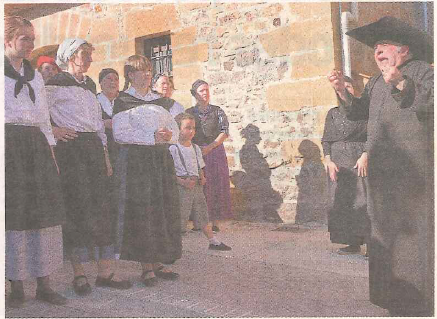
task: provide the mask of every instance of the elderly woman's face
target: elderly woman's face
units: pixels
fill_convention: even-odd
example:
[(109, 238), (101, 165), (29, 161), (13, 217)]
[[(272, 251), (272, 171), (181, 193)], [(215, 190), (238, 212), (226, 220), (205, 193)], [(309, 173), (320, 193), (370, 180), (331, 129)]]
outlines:
[(115, 73), (109, 73), (103, 78), (100, 84), (103, 92), (106, 93), (114, 93), (118, 92), (119, 88), (119, 78), (117, 74)]
[(161, 76), (156, 82), (154, 86), (154, 90), (164, 97), (169, 97), (170, 91), (170, 84), (169, 80), (167, 76)]
[(208, 104), (210, 99), (209, 86), (208, 84), (203, 84), (197, 88), (196, 93), (196, 99), (202, 104)]

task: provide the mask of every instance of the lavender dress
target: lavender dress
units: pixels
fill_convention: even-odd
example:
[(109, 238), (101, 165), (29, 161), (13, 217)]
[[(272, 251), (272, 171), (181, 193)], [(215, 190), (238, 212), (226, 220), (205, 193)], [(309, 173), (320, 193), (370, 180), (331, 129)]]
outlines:
[[(224, 146), (220, 145), (204, 156), (205, 166), (204, 170), (207, 181), (204, 190), (207, 202), (209, 219), (212, 221), (232, 218), (233, 214), (231, 206), (229, 170)], [(195, 117), (196, 125), (196, 133), (192, 141), (201, 147), (209, 144), (215, 140), (219, 134), (224, 133), (229, 135), (229, 125), (226, 114), (220, 107), (209, 104), (205, 112), (199, 110), (198, 105), (186, 110), (187, 113), (191, 114)]]

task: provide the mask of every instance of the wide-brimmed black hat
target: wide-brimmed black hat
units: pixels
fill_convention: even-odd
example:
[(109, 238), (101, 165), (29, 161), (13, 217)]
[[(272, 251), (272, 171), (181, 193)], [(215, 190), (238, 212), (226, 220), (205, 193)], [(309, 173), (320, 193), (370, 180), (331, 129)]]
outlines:
[(396, 18), (390, 16), (386, 16), (375, 22), (349, 31), (346, 34), (367, 45), (374, 48), (375, 44), (381, 41), (390, 41), (408, 46), (415, 59), (426, 61), (432, 64), (433, 58), (433, 40), (431, 36), (424, 32), (419, 30)]

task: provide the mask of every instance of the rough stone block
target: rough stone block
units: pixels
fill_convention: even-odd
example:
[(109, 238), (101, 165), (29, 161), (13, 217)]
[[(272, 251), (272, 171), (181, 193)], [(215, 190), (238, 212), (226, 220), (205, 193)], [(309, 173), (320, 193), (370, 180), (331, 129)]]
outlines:
[(80, 27), (78, 35), (79, 38), (88, 39), (88, 35), (90, 34), (91, 28), (91, 19), (88, 17), (86, 17), (82, 16), (81, 21)]
[(308, 78), (321, 76), (325, 76), (331, 70), (335, 68), (334, 54), (332, 50), (327, 49), (325, 50), (319, 50), (300, 55), (292, 56), (291, 61), (292, 68), (291, 73), (291, 78)]
[(181, 90), (177, 87), (176, 86), (177, 90), (173, 92), (172, 99), (176, 100), (179, 103), (184, 106), (185, 110), (186, 109), (194, 105), (193, 97), (191, 95), (189, 90)]
[(312, 86), (313, 106), (324, 106), (328, 105), (332, 106), (337, 104), (337, 97), (332, 87), (328, 81), (325, 76), (315, 81), (313, 81)]
[(296, 218), (296, 210), (297, 204), (295, 203), (282, 203), (281, 206), (278, 211), (278, 214), (284, 223), (293, 223), (294, 225)]
[(181, 25), (177, 15), (175, 5), (171, 4), (165, 4), (161, 5), (156, 5), (150, 10), (131, 11), (127, 13), (125, 17), (126, 33), (129, 38), (134, 38), (152, 34), (162, 32), (178, 29)]
[(290, 27), (282, 27), (273, 31), (263, 34), (259, 36), (261, 44), (266, 52), (272, 57), (283, 56), (289, 54), (290, 50), (289, 35), (291, 32)]
[(312, 106), (312, 91), (311, 81), (302, 81), (300, 82), (279, 84), (275, 85), (272, 85), (267, 88), (267, 101), (269, 109), (279, 111), (297, 111), (306, 106)]
[(234, 167), (236, 162), (235, 161), (235, 157), (233, 155), (229, 155), (228, 153), (227, 158), (229, 168), (230, 167)]
[(59, 25), (58, 22), (59, 22), (58, 20), (60, 16), (60, 14), (54, 14), (51, 18), (51, 29), (48, 35), (48, 43), (51, 44), (58, 44), (57, 41), (57, 30)]
[(107, 59), (108, 45), (106, 44), (97, 44), (99, 45), (94, 45), (95, 50), (94, 50), (92, 55), (93, 61), (98, 62), (105, 62)]
[(176, 49), (173, 50), (173, 65), (180, 65), (198, 62), (204, 62), (208, 61), (208, 46), (207, 42), (202, 44)]
[(129, 40), (127, 41), (123, 41), (111, 42), (110, 47), (110, 58), (112, 59), (116, 59), (126, 57), (126, 58), (136, 53), (135, 48), (135, 40)]
[(189, 91), (191, 88), (193, 82), (198, 79), (201, 79), (202, 77), (201, 65), (197, 64), (186, 66), (175, 66), (173, 69), (173, 73), (174, 83), (177, 90), (184, 90)]
[(192, 27), (185, 28), (180, 31), (175, 33), (171, 35), (171, 40), (172, 48), (174, 49), (180, 46), (192, 45), (195, 42), (197, 29), (195, 26), (190, 26)]
[(259, 60), (259, 49), (255, 48), (251, 50), (245, 50), (239, 51), (236, 55), (236, 62), (237, 66), (242, 67), (243, 67), (254, 64)]
[(98, 19), (94, 20), (91, 26), (91, 30), (90, 34), (89, 39), (91, 43), (100, 43), (110, 41), (116, 39), (118, 39), (120, 35), (117, 20), (114, 18), (104, 18), (102, 19)]
[(211, 5), (209, 2), (205, 3), (198, 2), (200, 3), (183, 3), (179, 4), (179, 9), (189, 11), (205, 8)]
[(290, 32), (287, 39), (289, 52), (295, 52), (328, 48), (333, 48), (333, 30), (332, 23), (329, 16), (320, 20), (313, 20), (302, 22), (297, 22), (290, 25)]
[(316, 129), (314, 133), (320, 136), (323, 136), (324, 127), (327, 113), (333, 106), (323, 106), (319, 108), (318, 109), (316, 127)]
[(331, 15), (331, 2), (319, 2), (315, 3), (307, 2), (301, 2), (299, 3), (293, 2), (289, 3), (289, 7), (292, 14), (297, 16), (299, 20), (316, 19), (322, 17)]
[(70, 14), (70, 12), (69, 11), (65, 11), (61, 13), (59, 27), (57, 34), (57, 40), (59, 43), (63, 41), (63, 40), (67, 38), (67, 28), (69, 24)]
[[(76, 37), (79, 32), (80, 24), (80, 16), (77, 14), (72, 13), (70, 19), (70, 23), (67, 37), (72, 38)], [(60, 22), (63, 23), (63, 21)]]
[(224, 69), (224, 70), (228, 71), (232, 71), (232, 70), (234, 66), (234, 62), (232, 61), (228, 61), (223, 63)]
[(277, 3), (276, 3), (268, 6), (262, 10), (261, 11), (260, 15), (264, 17), (270, 17), (278, 15), (283, 9), (283, 7), (281, 4)]
[(234, 12), (227, 14), (223, 16), (218, 19), (219, 21), (219, 25), (221, 26), (231, 24), (233, 23), (241, 17), (241, 14), (238, 12)]
[(32, 21), (36, 38), (35, 39), (35, 43), (34, 41), (35, 48), (42, 46), (42, 38), (43, 34), (41, 18), (40, 19), (36, 19)]

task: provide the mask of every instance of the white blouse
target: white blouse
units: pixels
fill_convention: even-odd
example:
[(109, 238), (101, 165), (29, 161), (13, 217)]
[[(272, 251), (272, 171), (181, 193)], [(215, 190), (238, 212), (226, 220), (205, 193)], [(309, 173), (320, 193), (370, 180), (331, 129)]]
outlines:
[(97, 98), (104, 112), (110, 117), (112, 117), (113, 113), (114, 102), (115, 100), (110, 101), (105, 94), (101, 92), (102, 93), (97, 94)]
[(113, 117), (112, 124), (114, 140), (119, 143), (124, 144), (155, 145), (155, 131), (161, 128), (166, 128), (172, 132), (172, 139), (167, 143), (172, 144), (177, 143), (179, 138), (179, 129), (177, 124), (171, 114), (162, 107), (154, 104), (146, 104), (129, 110), (118, 113)]
[[(41, 74), (39, 72), (35, 72), (35, 76), (33, 80), (29, 82), (35, 93), (35, 105), (30, 98), (28, 85), (24, 85), (17, 97), (14, 96), (14, 89), (17, 81), (11, 78), (5, 76), (5, 123), (10, 123), (18, 125), (33, 126), (38, 126), (47, 139), (48, 143), (51, 145), (57, 145), (53, 135), (48, 108), (46, 92)], [(19, 74), (24, 75), (24, 70), (22, 67)]]
[[(205, 167), (205, 165), (200, 147), (198, 145), (192, 144), (191, 146), (187, 147), (179, 143), (176, 145), (170, 145), (169, 149), (174, 161), (174, 164), (177, 176), (187, 176), (185, 175), (194, 176), (199, 176), (199, 168), (201, 169)], [(180, 152), (184, 160), (184, 165), (180, 157)]]
[(126, 90), (124, 92), (138, 99), (140, 99), (146, 101), (151, 101), (156, 99), (160, 97), (157, 95), (151, 92), (150, 92), (145, 95), (144, 96), (137, 92), (134, 87), (131, 86)]
[(102, 118), (102, 112), (100, 104), (94, 93), (79, 86), (58, 86), (51, 85), (46, 86), (47, 92), (47, 96), (50, 114), (54, 123), (60, 127), (70, 128), (78, 132), (96, 132), (102, 141), (103, 145), (107, 146), (107, 138), (105, 131), (104, 122)]

